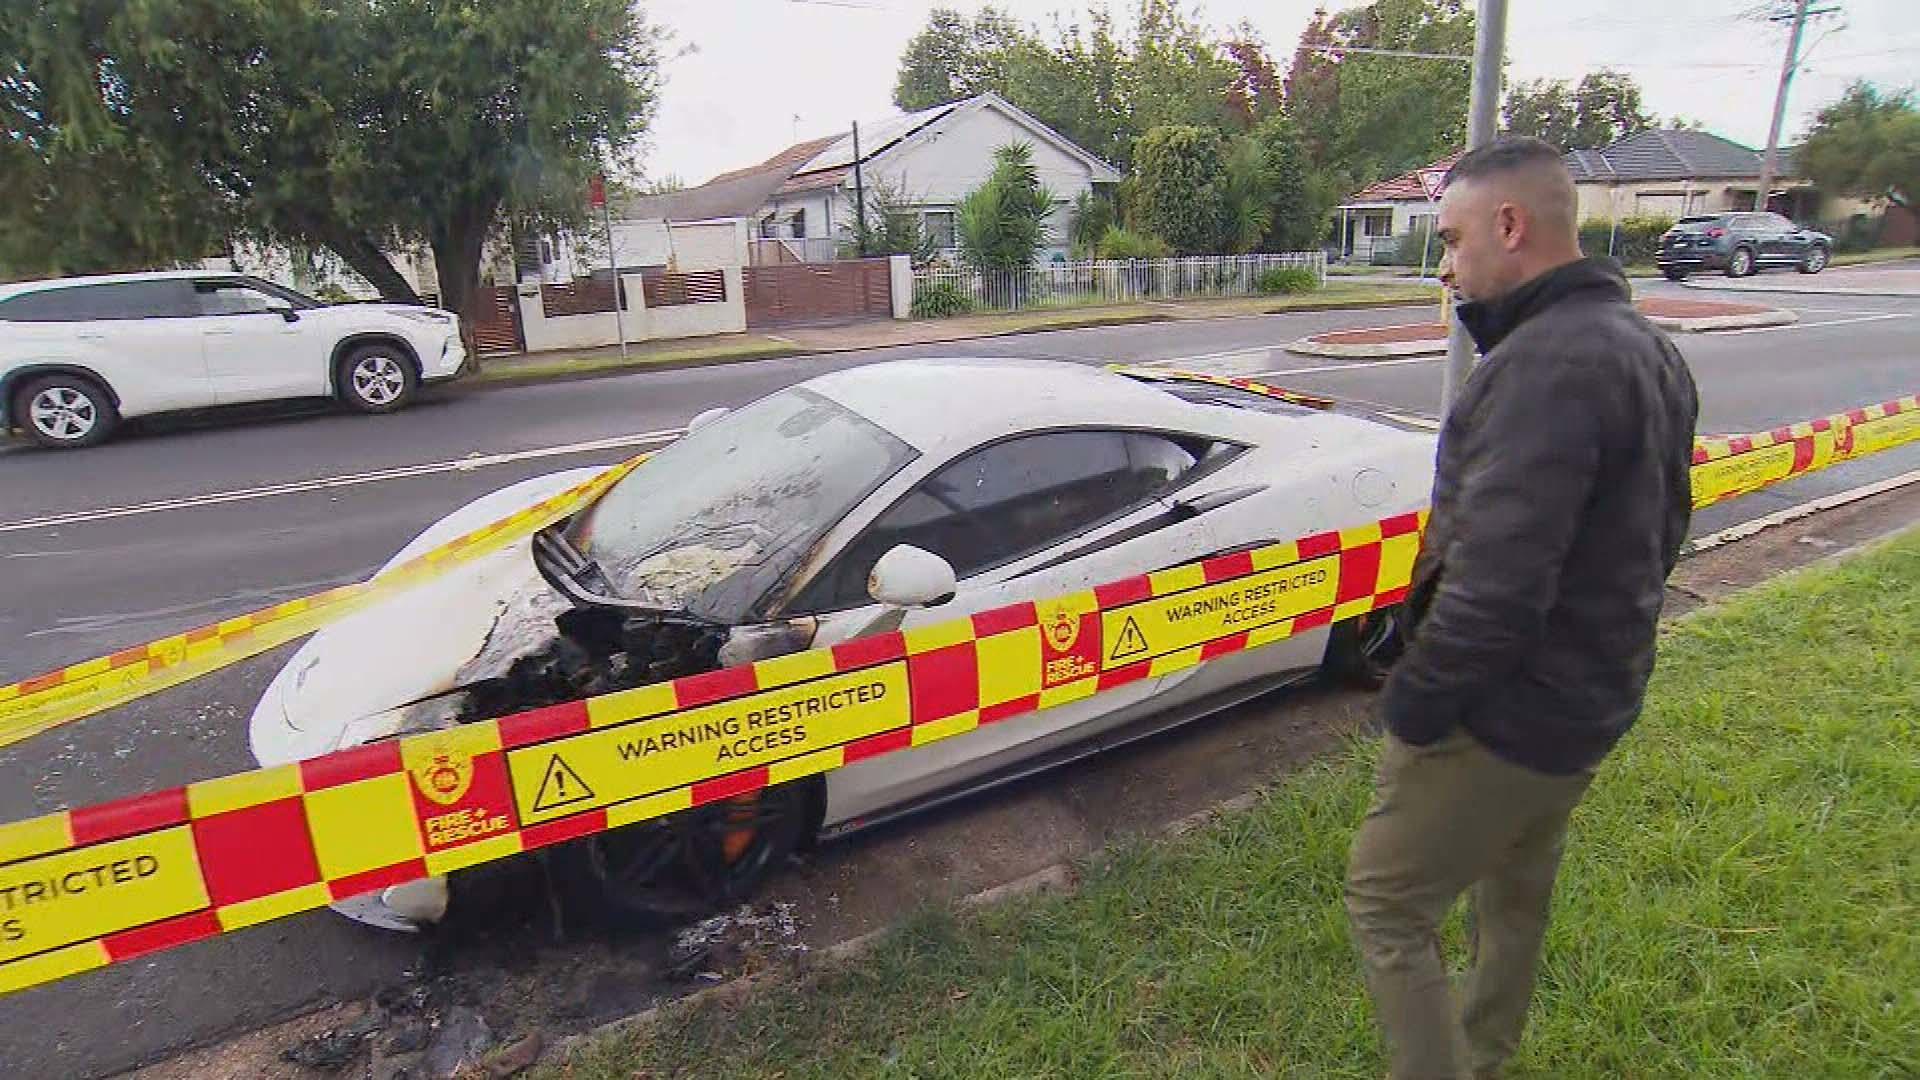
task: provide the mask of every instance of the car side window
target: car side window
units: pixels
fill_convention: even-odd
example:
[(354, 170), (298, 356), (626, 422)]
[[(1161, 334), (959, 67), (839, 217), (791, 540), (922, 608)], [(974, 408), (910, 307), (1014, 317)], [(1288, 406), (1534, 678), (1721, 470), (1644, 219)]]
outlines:
[(42, 290), (17, 296), (0, 303), (0, 321), (42, 322), (115, 321), (173, 317), (188, 314), (183, 283), (173, 280), (107, 283)]
[(199, 315), (208, 316), (264, 314), (272, 310), (272, 297), (261, 291), (241, 283), (228, 281), (195, 282), (195, 291)]
[(978, 448), (935, 472), (880, 515), (806, 591), (795, 607), (803, 611), (834, 610), (867, 602), (867, 577), (875, 561), (898, 544), (910, 544), (940, 555), (951, 563), (962, 580), (1076, 537), (1174, 488), (1203, 458), (1206, 448), (1157, 434), (1117, 431), (1064, 431), (1017, 437)]

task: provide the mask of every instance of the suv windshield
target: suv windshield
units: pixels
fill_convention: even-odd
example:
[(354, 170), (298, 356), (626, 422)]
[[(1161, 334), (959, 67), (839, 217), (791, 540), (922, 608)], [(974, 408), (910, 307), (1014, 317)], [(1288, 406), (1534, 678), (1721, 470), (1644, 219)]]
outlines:
[(864, 498), (916, 456), (910, 447), (873, 423), (814, 392), (791, 387), (697, 429), (635, 469), (569, 527), (566, 540), (585, 557), (595, 561), (610, 584), (625, 598), (735, 625), (760, 616), (809, 549)]

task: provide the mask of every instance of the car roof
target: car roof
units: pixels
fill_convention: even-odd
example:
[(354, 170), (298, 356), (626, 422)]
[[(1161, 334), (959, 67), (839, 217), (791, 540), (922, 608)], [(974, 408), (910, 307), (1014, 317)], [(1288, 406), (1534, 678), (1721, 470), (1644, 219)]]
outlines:
[(1179, 424), (1189, 416), (1187, 404), (1161, 390), (1087, 364), (1012, 357), (951, 357), (891, 361), (842, 370), (811, 380), (803, 385), (869, 419), (925, 455), (965, 448), (1021, 431), (1092, 424), (1155, 427)]
[(188, 269), (122, 273), (118, 274), (81, 276), (0, 283), (0, 300), (16, 295), (48, 289), (128, 282), (183, 279), (240, 278), (248, 275), (230, 271)]

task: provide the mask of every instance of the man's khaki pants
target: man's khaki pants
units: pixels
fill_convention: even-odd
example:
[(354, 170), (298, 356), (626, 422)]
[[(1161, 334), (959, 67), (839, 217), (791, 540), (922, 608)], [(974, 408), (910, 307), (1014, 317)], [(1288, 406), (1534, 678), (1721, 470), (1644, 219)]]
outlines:
[[(1496, 1074), (1519, 1045), (1535, 975), (1568, 818), (1592, 781), (1592, 772), (1557, 777), (1508, 763), (1458, 729), (1431, 745), (1415, 747), (1389, 734), (1383, 744), (1373, 800), (1353, 843), (1346, 890), (1347, 910), (1363, 959), (1369, 990), (1391, 1051), (1393, 1080), (1436, 1080)], [(1471, 888), (1472, 968), (1458, 1015), (1454, 1011), (1437, 933), (1448, 909)]]

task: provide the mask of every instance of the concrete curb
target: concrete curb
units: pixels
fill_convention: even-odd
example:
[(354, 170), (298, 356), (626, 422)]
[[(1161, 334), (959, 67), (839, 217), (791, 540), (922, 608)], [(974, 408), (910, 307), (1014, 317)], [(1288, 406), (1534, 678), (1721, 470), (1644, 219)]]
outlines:
[(1713, 316), (1683, 317), (1647, 315), (1648, 320), (1656, 326), (1673, 331), (1688, 332), (1701, 332), (1789, 325), (1799, 322), (1798, 313), (1784, 309), (1771, 309), (1763, 312)]
[[(1446, 339), (1426, 339), (1402, 342), (1356, 343), (1322, 342), (1308, 336), (1285, 345), (1285, 351), (1299, 355), (1349, 359), (1371, 359), (1444, 354), (1447, 347)], [(1702, 332), (1790, 325), (1799, 321), (1799, 314), (1785, 309), (1770, 309), (1766, 311), (1712, 316), (1684, 317), (1649, 315), (1648, 319), (1656, 326), (1675, 332)]]
[(1447, 347), (1446, 339), (1427, 339), (1403, 342), (1361, 344), (1321, 343), (1309, 337), (1296, 340), (1284, 347), (1287, 352), (1299, 355), (1340, 358), (1380, 359), (1398, 357), (1445, 354)]

